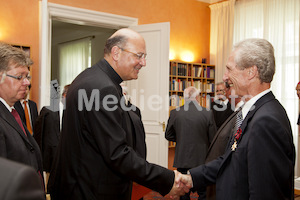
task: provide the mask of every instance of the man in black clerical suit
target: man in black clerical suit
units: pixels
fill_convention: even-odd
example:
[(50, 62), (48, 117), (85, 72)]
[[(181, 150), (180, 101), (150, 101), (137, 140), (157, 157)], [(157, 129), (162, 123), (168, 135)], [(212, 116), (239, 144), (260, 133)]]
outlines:
[[(184, 89), (184, 98), (185, 102), (184, 105), (171, 111), (166, 130), (165, 134), (165, 138), (170, 141), (176, 142), (174, 164), (173, 166), (180, 172), (186, 174), (189, 169), (197, 166), (204, 163), (208, 148), (216, 132), (216, 128), (214, 120), (212, 111), (205, 108), (199, 105), (200, 97), (199, 90), (192, 86)], [(198, 191), (199, 199), (205, 199), (205, 190)], [(185, 200), (190, 199), (190, 192), (185, 195), (179, 198)]]
[(270, 90), (271, 81), (275, 72), (275, 59), (273, 46), (266, 39), (246, 39), (235, 45), (232, 52), (229, 56), (223, 80), (229, 83), (234, 88), (237, 95), (242, 98), (245, 103), (240, 113), (237, 114), (239, 117), (237, 121), (237, 131), (233, 134), (229, 144), (225, 151), (225, 154), (210, 162), (190, 170), (190, 175), (184, 175), (183, 183), (193, 186), (193, 190), (205, 187), (216, 182), (216, 199), (220, 200), (237, 199), (270, 199), (275, 200), (290, 199), (294, 199), (294, 176), (295, 154), (292, 132), (289, 120), (285, 110)]
[[(27, 87), (25, 97), (19, 101), (16, 102), (14, 106), (17, 111), (19, 114), (23, 122), (26, 126), (29, 131), (30, 131), (33, 136), (34, 132), (34, 127), (36, 120), (38, 116), (38, 112), (36, 103), (28, 98), (29, 92), (31, 88), (31, 84)], [(26, 108), (24, 107), (27, 106), (29, 119), (29, 122), (27, 122), (25, 112)]]
[(123, 96), (120, 82), (138, 78), (139, 70), (146, 65), (146, 48), (144, 39), (140, 34), (129, 29), (119, 29), (106, 42), (104, 50), (104, 58), (92, 67), (87, 69), (77, 76), (68, 90), (66, 106), (64, 114), (61, 138), (48, 185), (48, 190), (53, 200), (60, 199), (81, 199), (131, 200), (132, 181), (157, 191), (164, 195), (168, 193), (175, 197), (188, 191), (183, 185), (174, 184), (182, 176), (179, 172), (170, 170), (154, 164), (148, 163), (136, 150), (136, 127), (126, 106), (121, 100)]

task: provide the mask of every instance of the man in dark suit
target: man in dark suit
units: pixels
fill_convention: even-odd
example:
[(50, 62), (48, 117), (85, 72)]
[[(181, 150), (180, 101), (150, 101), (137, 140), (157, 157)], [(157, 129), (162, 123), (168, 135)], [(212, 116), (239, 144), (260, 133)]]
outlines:
[(69, 88), (67, 96), (66, 109), (64, 113), (62, 132), (56, 158), (50, 176), (48, 187), (52, 199), (82, 199), (131, 200), (132, 181), (157, 191), (164, 195), (170, 192), (173, 197), (188, 191), (181, 185), (175, 184), (182, 175), (176, 171), (169, 170), (157, 165), (149, 163), (136, 152), (136, 129), (130, 115), (127, 111), (127, 107), (121, 99), (123, 96), (120, 82), (138, 78), (139, 70), (146, 65), (146, 48), (144, 39), (141, 35), (129, 29), (120, 29), (107, 40), (104, 50), (104, 58), (95, 65), (87, 69), (77, 76)]
[(8, 160), (4, 158), (0, 158), (0, 199), (3, 200), (45, 200), (45, 194), (43, 189), (41, 186), (39, 177), (33, 168), (29, 167), (29, 166), (12, 161)]
[(136, 151), (142, 158), (146, 159), (147, 152), (145, 139), (146, 135), (144, 129), (141, 113), (139, 108), (131, 103), (130, 95), (128, 94), (128, 90), (127, 86), (124, 85), (124, 83), (121, 83), (122, 92), (124, 96), (124, 100), (128, 108), (128, 112), (130, 116), (131, 120), (134, 125), (135, 129), (136, 136)]
[[(14, 106), (21, 118), (21, 119), (26, 126), (30, 133), (33, 135), (34, 131), (34, 127), (36, 120), (38, 116), (38, 112), (36, 103), (33, 101), (28, 99), (28, 95), (31, 88), (31, 84), (27, 87), (25, 97), (19, 101), (16, 102)], [(25, 112), (26, 109), (28, 117), (29, 120), (25, 119), (27, 118)]]
[[(216, 133), (208, 149), (205, 161), (205, 163), (207, 163), (215, 159), (224, 154), (229, 140), (231, 137), (235, 123), (237, 113), (240, 111), (241, 107), (244, 103), (238, 96), (234, 94), (234, 90), (230, 86), (230, 96), (231, 102), (234, 102), (235, 106), (235, 110), (220, 127)], [(215, 184), (211, 185), (209, 185), (206, 189), (206, 200), (215, 200), (216, 198), (216, 191)]]
[(211, 104), (211, 108), (213, 112), (215, 122), (218, 130), (220, 127), (233, 112), (233, 110), (229, 96), (230, 94), (230, 89), (229, 85), (223, 82), (220, 82), (216, 84), (216, 95), (214, 99), (215, 99)]
[(39, 145), (41, 150), (43, 161), (43, 170), (47, 173), (47, 177), (51, 170), (52, 165), (56, 151), (59, 141), (61, 130), (61, 125), (64, 107), (65, 105), (65, 100), (69, 85), (64, 86), (64, 91), (63, 89), (61, 100), (60, 97), (60, 93), (57, 80), (52, 80), (50, 84), (50, 89), (51, 87), (50, 93), (52, 98), (50, 102), (52, 104), (49, 106), (44, 106), (41, 110), (34, 127), (36, 131), (34, 137)]
[(295, 151), (290, 123), (286, 113), (281, 104), (275, 98), (270, 89), (270, 84), (273, 78), (275, 71), (275, 59), (273, 46), (267, 41), (263, 39), (246, 39), (235, 46), (228, 60), (225, 73), (223, 79), (233, 86), (238, 96), (242, 98), (245, 103), (241, 111), (236, 115), (242, 118), (236, 122), (242, 122), (240, 126), (236, 123), (237, 130), (232, 137), (224, 155), (206, 164), (190, 170), (190, 175), (186, 175), (182, 181), (189, 185), (193, 185), (194, 189), (202, 188), (209, 184), (216, 183), (216, 199), (270, 199), (275, 200), (290, 199), (294, 199), (294, 177)]
[[(205, 108), (199, 105), (200, 98), (200, 94), (197, 88), (191, 86), (184, 90), (184, 96), (185, 104), (182, 106), (171, 111), (166, 130), (165, 134), (165, 138), (170, 141), (176, 142), (174, 164), (173, 166), (181, 173), (186, 174), (189, 169), (197, 166), (204, 163), (208, 148), (216, 132), (216, 128), (214, 120), (212, 111)], [(205, 199), (205, 190), (199, 191), (198, 190), (199, 199)], [(185, 195), (179, 198), (183, 200), (190, 199), (190, 192)]]
[(16, 102), (23, 98), (26, 92), (26, 89), (30, 83), (29, 68), (32, 64), (31, 60), (25, 52), (19, 49), (4, 43), (0, 43), (0, 116), (0, 156), (18, 162), (28, 165), (34, 168), (41, 177), (41, 185), (43, 184), (42, 171), (42, 161), (39, 147), (36, 142), (22, 122), (17, 112), (13, 106)]

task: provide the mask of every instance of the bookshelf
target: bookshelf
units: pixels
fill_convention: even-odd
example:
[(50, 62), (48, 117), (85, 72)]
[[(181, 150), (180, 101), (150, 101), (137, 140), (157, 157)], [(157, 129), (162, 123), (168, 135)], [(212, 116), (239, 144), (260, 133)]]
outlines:
[(210, 98), (214, 96), (215, 78), (215, 66), (210, 64), (194, 63), (190, 63), (171, 61), (170, 64), (169, 87), (170, 103), (170, 110), (175, 108), (184, 104), (183, 93), (184, 89), (190, 86), (193, 86), (200, 90), (201, 94), (201, 106), (205, 107), (209, 106)]
[[(200, 104), (204, 107), (210, 107), (211, 98), (214, 97), (215, 83), (215, 65), (199, 63), (190, 63), (178, 61), (170, 61), (169, 87), (170, 104), (169, 111), (170, 111), (184, 104), (183, 93), (184, 89), (190, 86), (193, 86), (200, 90), (201, 98)], [(175, 142), (169, 142), (169, 147), (175, 147)]]

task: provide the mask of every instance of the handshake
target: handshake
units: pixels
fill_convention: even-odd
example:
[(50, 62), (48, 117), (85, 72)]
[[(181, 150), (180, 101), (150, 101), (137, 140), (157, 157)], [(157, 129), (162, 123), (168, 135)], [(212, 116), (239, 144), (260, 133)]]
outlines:
[(186, 175), (182, 174), (176, 170), (174, 170), (175, 176), (174, 183), (172, 188), (170, 192), (169, 193), (171, 199), (173, 199), (177, 200), (186, 193), (188, 193), (191, 188), (192, 188), (193, 184), (192, 180), (191, 175)]

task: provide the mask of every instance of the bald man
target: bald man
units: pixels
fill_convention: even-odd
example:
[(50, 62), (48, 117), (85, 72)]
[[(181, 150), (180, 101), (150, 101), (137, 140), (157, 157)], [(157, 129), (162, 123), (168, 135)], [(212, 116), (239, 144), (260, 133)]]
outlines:
[(174, 183), (182, 176), (179, 172), (169, 170), (157, 165), (149, 163), (143, 158), (137, 148), (138, 144), (145, 141), (139, 140), (136, 136), (140, 134), (134, 124), (125, 102), (120, 85), (121, 82), (138, 78), (139, 71), (146, 65), (146, 45), (142, 36), (129, 29), (120, 29), (107, 40), (104, 49), (104, 58), (96, 64), (82, 72), (73, 82), (68, 90), (66, 108), (64, 115), (61, 139), (53, 171), (51, 171), (48, 190), (51, 194), (51, 199), (65, 199), (80, 200), (84, 199), (131, 200), (132, 181), (139, 183), (164, 195), (170, 193), (174, 198), (184, 194), (188, 189)]

